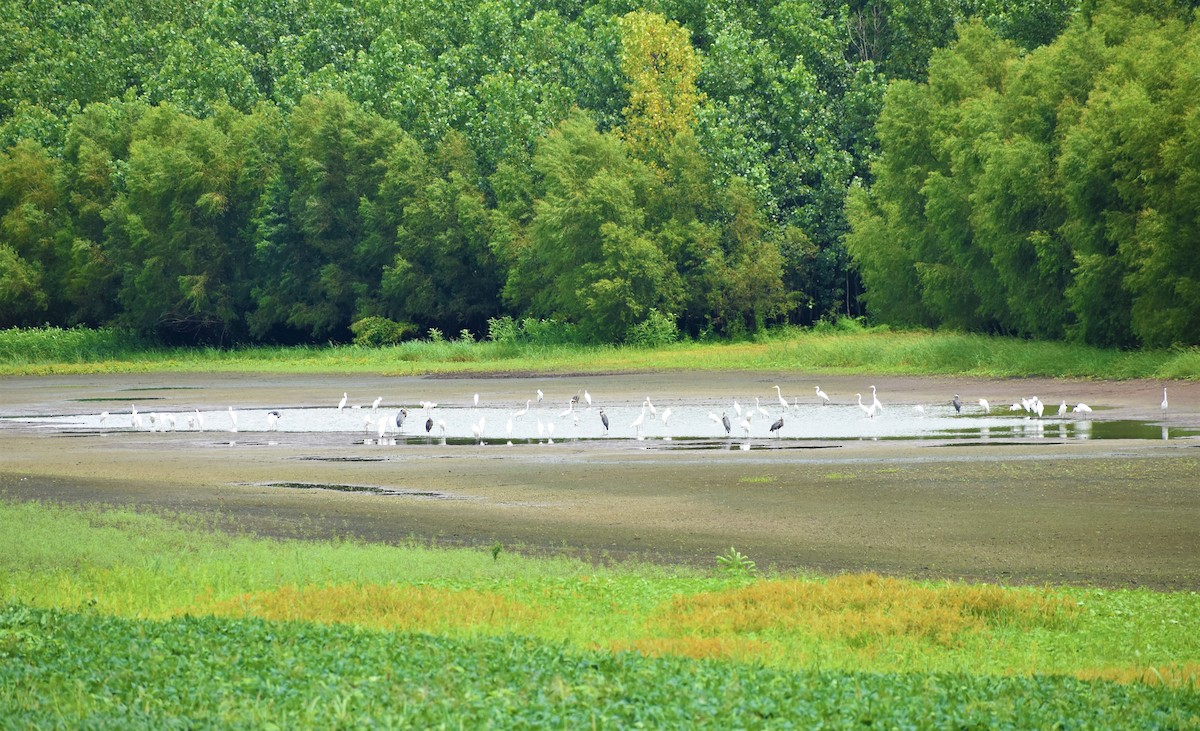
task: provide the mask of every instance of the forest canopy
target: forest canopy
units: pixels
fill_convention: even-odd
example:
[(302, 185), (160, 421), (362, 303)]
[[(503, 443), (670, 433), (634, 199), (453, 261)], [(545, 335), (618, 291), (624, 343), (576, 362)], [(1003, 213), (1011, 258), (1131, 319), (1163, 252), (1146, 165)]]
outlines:
[(1197, 152), (1195, 3), (1041, 0), (590, 1), (332, 0), (113, 0), (89, 3), (30, 0), (0, 8), (0, 325), (117, 325), (172, 342), (316, 342), (350, 340), (356, 323), (392, 323), (394, 333), (485, 333), (496, 317), (564, 322), (584, 341), (619, 342), (665, 318), (691, 336), (735, 336), (777, 323), (805, 323), (868, 311), (877, 320), (1123, 344), (1196, 343), (1198, 337), (1194, 265)]

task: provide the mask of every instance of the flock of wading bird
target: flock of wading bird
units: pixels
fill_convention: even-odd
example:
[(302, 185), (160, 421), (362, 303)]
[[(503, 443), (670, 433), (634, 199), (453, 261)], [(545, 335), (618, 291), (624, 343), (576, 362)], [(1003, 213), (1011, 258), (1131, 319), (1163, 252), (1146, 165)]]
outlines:
[[(773, 402), (764, 407), (761, 397), (755, 397), (755, 406), (743, 405), (734, 398), (730, 409), (708, 412), (707, 417), (728, 437), (736, 428), (749, 438), (755, 423), (768, 423), (767, 435), (778, 437), (785, 426), (785, 417), (803, 407), (832, 405), (834, 400), (819, 386), (814, 386), (814, 400), (802, 404), (798, 398), (789, 403), (779, 385), (775, 385), (778, 417), (769, 410), (777, 407)], [(384, 414), (379, 413), (384, 397), (376, 397), (370, 405), (356, 404), (349, 406), (350, 411), (362, 414), (363, 433), (376, 436), (365, 441), (369, 444), (396, 444), (395, 437), (403, 434), (411, 413), (407, 407)], [(135, 430), (170, 431), (180, 429), (180, 415), (173, 413), (140, 413), (134, 403), (130, 413), (130, 427)], [(666, 428), (672, 415), (672, 408), (658, 409), (647, 395), (629, 428), (639, 440), (643, 438), (643, 429), (656, 419)], [(438, 403), (430, 401), (419, 401), (419, 411), (412, 415), (417, 424), (415, 431), (432, 435), (435, 428), (443, 439), (446, 434), (446, 421), (436, 410)], [(582, 418), (592, 413), (593, 399), (588, 390), (582, 388), (566, 402), (566, 408), (556, 415), (578, 427)], [(1006, 411), (1024, 414), (1028, 418), (1043, 418), (1048, 408), (1038, 396), (1031, 396), (1012, 403)], [(526, 400), (524, 406), (511, 411), (504, 425), (505, 434), (510, 445), (515, 424), (529, 413), (534, 403), (541, 405), (546, 395), (538, 388), (534, 397)], [(856, 403), (864, 418), (873, 419), (883, 414), (885, 409), (875, 386), (870, 385), (870, 402), (864, 401), (862, 393), (855, 393)], [(949, 401), (955, 415), (973, 411), (978, 414), (990, 414), (993, 408), (987, 399), (981, 398), (972, 404), (963, 402), (958, 393)], [(534, 413), (538, 438), (553, 444), (556, 421), (542, 409)], [(1071, 408), (1063, 399), (1053, 414), (1061, 418), (1073, 413), (1086, 419), (1093, 409), (1085, 403), (1078, 403)], [(205, 431), (205, 414), (198, 409), (183, 416), (188, 430)], [(485, 414), (471, 421), (470, 431), (477, 443), (484, 443), (487, 422)], [(279, 409), (265, 411), (266, 431), (277, 431), (283, 414)], [(598, 419), (603, 435), (610, 434), (610, 415), (598, 405), (592, 417)], [(238, 411), (231, 406), (227, 410), (230, 432), (238, 432)], [(339, 413), (346, 412), (349, 396), (345, 391), (336, 407)], [(918, 403), (912, 407), (917, 415), (926, 415), (926, 406)], [(1164, 386), (1161, 408), (1165, 413), (1168, 408), (1167, 390)], [(480, 407), (480, 395), (475, 393), (470, 402), (477, 411)], [(109, 415), (108, 411), (99, 415), (102, 424)]]

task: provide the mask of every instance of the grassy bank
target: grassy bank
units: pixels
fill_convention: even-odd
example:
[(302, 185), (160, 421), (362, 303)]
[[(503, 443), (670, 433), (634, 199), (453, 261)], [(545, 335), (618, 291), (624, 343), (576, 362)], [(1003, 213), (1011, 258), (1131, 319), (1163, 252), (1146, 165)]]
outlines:
[(1008, 377), (1056, 377), (1090, 379), (1200, 379), (1200, 348), (1150, 351), (1116, 351), (1058, 342), (1042, 342), (945, 332), (852, 329), (819, 331), (795, 329), (775, 331), (748, 342), (720, 343), (683, 342), (652, 349), (605, 346), (550, 346), (513, 343), (442, 341), (413, 341), (380, 349), (351, 346), (303, 347), (260, 347), (226, 350), (207, 348), (155, 348), (118, 331), (48, 329), (0, 331), (0, 375), (22, 375), (176, 371), (191, 372), (267, 372), (276, 373), (365, 372), (391, 375), (526, 372), (561, 373), (598, 373), (649, 370), (786, 370), (818, 374), (957, 375), (991, 378)]
[[(264, 540), (219, 531), (196, 518), (0, 501), (0, 639), (0, 666), (16, 683), (0, 681), (0, 713), (66, 705), (68, 720), (114, 710), (87, 679), (118, 662), (127, 684), (102, 689), (130, 708), (185, 701), (203, 708), (205, 695), (242, 697), (228, 713), (247, 713), (255, 692), (288, 683), (270, 713), (296, 720), (336, 702), (385, 706), (400, 714), (395, 693), (419, 691), (489, 714), (534, 702), (587, 714), (588, 701), (624, 693), (637, 706), (697, 702), (696, 684), (735, 721), (752, 707), (783, 708), (800, 686), (826, 709), (846, 700), (838, 683), (896, 700), (917, 692), (923, 703), (972, 703), (980, 724), (1003, 719), (1019, 726), (1049, 725), (1057, 712), (1099, 712), (1094, 694), (1129, 703), (1151, 718), (1169, 707), (1176, 727), (1200, 724), (1200, 600), (1197, 594), (1070, 588), (1016, 588), (902, 581), (867, 574), (835, 577), (759, 576), (725, 570), (715, 558), (710, 572), (629, 565), (603, 567), (566, 558), (532, 559), (497, 544), (490, 551), (436, 550), (425, 547)], [(244, 665), (245, 686), (219, 672), (202, 682), (190, 661), (199, 655)], [(914, 710), (912, 698), (893, 708), (856, 696), (850, 707), (900, 720)], [(330, 665), (355, 667), (340, 681), (293, 671)], [(528, 699), (535, 683), (558, 683), (559, 699)], [(450, 688), (447, 666), (462, 667), (461, 687)], [(163, 683), (187, 692), (184, 700), (163, 697)], [(525, 669), (545, 662), (559, 670), (529, 676)], [(600, 703), (608, 723), (629, 719)], [(1037, 708), (1013, 706), (1025, 697), (1041, 697)], [(420, 682), (422, 662), (442, 669)], [(738, 679), (738, 694), (721, 685), (719, 677)]]

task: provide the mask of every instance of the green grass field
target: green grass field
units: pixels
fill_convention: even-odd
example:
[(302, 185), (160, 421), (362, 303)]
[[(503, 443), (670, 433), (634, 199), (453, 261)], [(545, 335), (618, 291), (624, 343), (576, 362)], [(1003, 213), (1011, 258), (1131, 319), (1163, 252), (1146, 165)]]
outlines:
[(206, 372), (365, 372), (385, 374), (544, 372), (599, 373), (650, 370), (792, 370), (812, 373), (918, 375), (952, 374), (988, 378), (1037, 376), (1094, 379), (1200, 379), (1200, 348), (1150, 351), (1117, 351), (1059, 342), (1044, 342), (944, 332), (849, 328), (838, 330), (780, 329), (748, 341), (723, 343), (683, 342), (657, 348), (448, 341), (413, 341), (381, 348), (351, 346), (255, 348), (220, 350), (208, 348), (155, 348), (125, 334), (111, 330), (0, 329), (0, 375), (23, 375), (179, 371)]
[(710, 572), (632, 564), (604, 567), (568, 558), (529, 558), (501, 545), (483, 551), (333, 542), (275, 541), (233, 534), (192, 516), (0, 501), (0, 728), (171, 727), (644, 727), (1035, 728), (1200, 728), (1200, 595), (1058, 587), (1024, 588), (905, 581), (870, 575), (827, 577), (753, 574), (715, 556)]

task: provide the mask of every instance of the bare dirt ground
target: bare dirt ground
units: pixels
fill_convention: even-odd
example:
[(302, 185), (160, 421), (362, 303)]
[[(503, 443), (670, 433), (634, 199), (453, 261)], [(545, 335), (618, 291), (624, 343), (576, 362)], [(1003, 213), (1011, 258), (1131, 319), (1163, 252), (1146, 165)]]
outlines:
[[(32, 426), (29, 416), (129, 410), (131, 401), (156, 410), (334, 407), (343, 392), (412, 405), (423, 399), (463, 405), (474, 391), (521, 406), (537, 387), (562, 400), (584, 387), (612, 403), (637, 404), (648, 393), (663, 401), (749, 395), (772, 399), (774, 383), (788, 384), (784, 393), (811, 394), (814, 383), (845, 404), (874, 383), (891, 404), (945, 402), (954, 393), (1003, 405), (1035, 393), (1048, 403), (1085, 401), (1097, 409), (1093, 418), (1147, 420), (1175, 426), (1200, 426), (1200, 384), (932, 378), (809, 377), (798, 373), (659, 373), (615, 376), (468, 378), (393, 378), (369, 376), (157, 375), (0, 378), (0, 487), (2, 499), (120, 505), (203, 514), (232, 529), (290, 538), (344, 537), (392, 543), (415, 540), (447, 545), (490, 546), (498, 540), (510, 550), (571, 553), (597, 560), (638, 559), (712, 567), (716, 555), (735, 547), (764, 567), (820, 573), (868, 570), (911, 577), (1200, 590), (1200, 440), (998, 440), (984, 445), (935, 441), (792, 441), (786, 449), (663, 449), (630, 440), (503, 446), (407, 444), (385, 447), (363, 445), (359, 434), (162, 433), (131, 432), (124, 423), (107, 433), (78, 433)], [(278, 486), (288, 484), (388, 487), (392, 495)], [(1164, 415), (1159, 409), (1164, 384), (1170, 389), (1171, 409)]]

